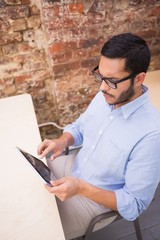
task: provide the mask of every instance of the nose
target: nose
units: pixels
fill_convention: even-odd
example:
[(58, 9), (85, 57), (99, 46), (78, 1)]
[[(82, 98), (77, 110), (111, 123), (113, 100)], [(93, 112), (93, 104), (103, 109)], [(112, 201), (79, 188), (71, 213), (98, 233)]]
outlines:
[(110, 87), (104, 82), (106, 81), (102, 81), (102, 82), (99, 89), (101, 91), (107, 91), (107, 93), (110, 89)]

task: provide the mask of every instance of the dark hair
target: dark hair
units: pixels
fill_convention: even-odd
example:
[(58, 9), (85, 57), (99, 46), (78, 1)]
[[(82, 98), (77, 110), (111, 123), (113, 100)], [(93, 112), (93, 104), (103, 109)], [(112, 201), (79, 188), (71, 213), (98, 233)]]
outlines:
[(145, 40), (138, 36), (131, 33), (123, 33), (113, 37), (106, 42), (102, 48), (101, 53), (104, 56), (108, 58), (125, 58), (126, 60), (125, 66), (125, 70), (131, 73), (134, 73), (147, 72), (150, 62), (150, 51), (145, 41)]

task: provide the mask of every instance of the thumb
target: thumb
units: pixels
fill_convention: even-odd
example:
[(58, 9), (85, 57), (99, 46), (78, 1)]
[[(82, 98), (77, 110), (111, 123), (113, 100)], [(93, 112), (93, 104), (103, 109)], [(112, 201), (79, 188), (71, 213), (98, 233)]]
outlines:
[(57, 180), (51, 181), (51, 184), (55, 187), (60, 185), (63, 184), (64, 180), (63, 178)]

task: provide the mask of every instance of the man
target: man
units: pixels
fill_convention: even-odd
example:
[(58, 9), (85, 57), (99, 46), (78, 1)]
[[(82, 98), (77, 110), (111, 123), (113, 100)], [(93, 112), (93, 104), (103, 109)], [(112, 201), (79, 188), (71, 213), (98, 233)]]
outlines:
[[(47, 190), (57, 196), (57, 201), (66, 237), (68, 239), (83, 235), (92, 217), (105, 211), (110, 209), (118, 211), (126, 220), (134, 220), (148, 207), (151, 202), (160, 179), (160, 153), (159, 149), (160, 143), (160, 115), (151, 104), (148, 97), (148, 89), (143, 84), (150, 61), (150, 51), (145, 41), (141, 38), (130, 33), (124, 33), (114, 37), (105, 43), (101, 51), (101, 55), (99, 65), (92, 71), (97, 80), (100, 82), (100, 90), (94, 98), (84, 113), (74, 122), (66, 127), (63, 134), (59, 139), (53, 140), (44, 140), (38, 147), (38, 153), (43, 157), (52, 152), (50, 160), (48, 164), (56, 176), (57, 180), (51, 181), (53, 187), (46, 186)], [(64, 148), (74, 144), (75, 146), (83, 144), (77, 156), (59, 157)]]

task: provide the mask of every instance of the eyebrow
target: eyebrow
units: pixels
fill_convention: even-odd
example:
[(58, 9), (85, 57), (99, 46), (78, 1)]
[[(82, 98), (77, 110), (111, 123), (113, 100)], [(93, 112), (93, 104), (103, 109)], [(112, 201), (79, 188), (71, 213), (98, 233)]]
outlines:
[(111, 77), (105, 77), (100, 73), (99, 68), (97, 69), (99, 74), (104, 78), (108, 80), (112, 79), (113, 80), (119, 80), (121, 78)]

